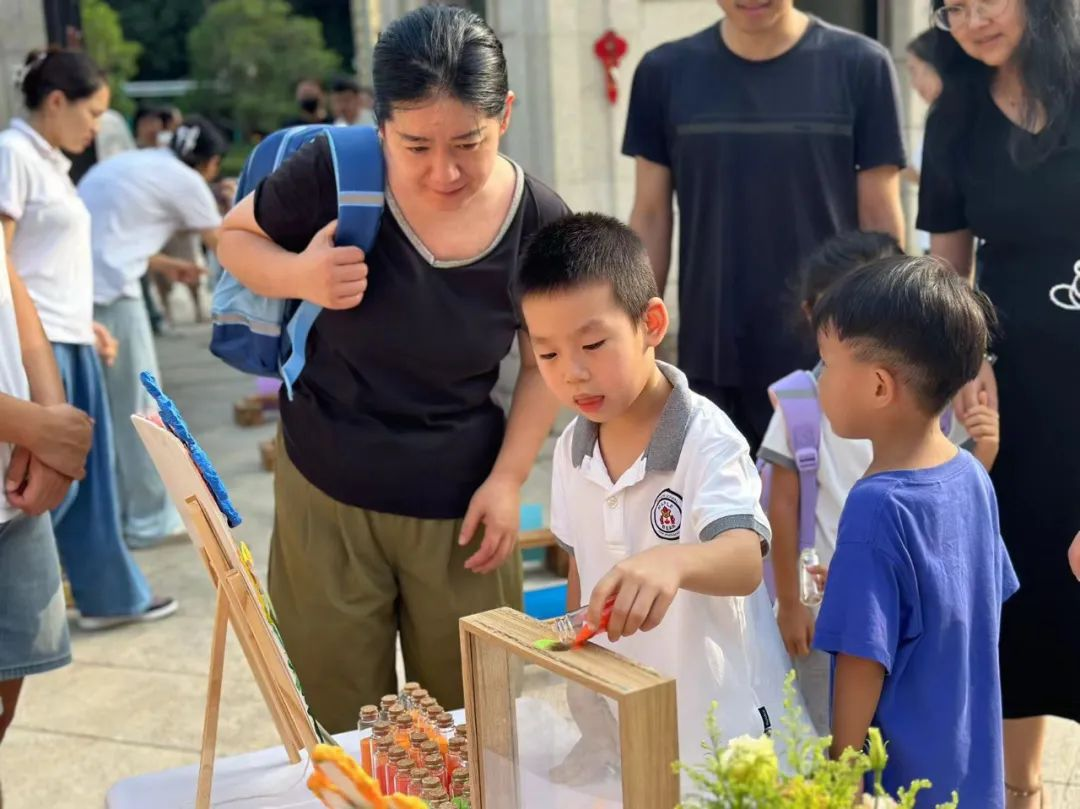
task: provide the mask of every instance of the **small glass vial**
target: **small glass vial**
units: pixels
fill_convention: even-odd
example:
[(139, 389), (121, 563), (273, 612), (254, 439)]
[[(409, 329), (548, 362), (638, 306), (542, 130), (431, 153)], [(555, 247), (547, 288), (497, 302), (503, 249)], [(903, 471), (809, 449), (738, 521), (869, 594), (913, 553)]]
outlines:
[(468, 727), (467, 723), (456, 725), (455, 731), (455, 735), (467, 739), (468, 735)]
[(422, 766), (422, 752), (419, 745), (428, 740), (427, 735), (423, 732), (414, 728), (409, 735), (409, 744), (407, 750), (411, 759), (415, 762), (416, 766)]
[(426, 769), (428, 769), (430, 777), (437, 778), (444, 789), (448, 788), (449, 782), (445, 766), (442, 757), (436, 752), (425, 757), (423, 762)]
[(454, 728), (453, 718), (451, 714), (444, 712), (435, 717), (434, 724), (436, 732), (435, 740), (438, 744), (439, 750), (445, 761), (448, 757), (448, 745), (451, 738), (453, 738)]
[(380, 787), (381, 791), (386, 793), (390, 786), (388, 782), (389, 752), (392, 745), (392, 739), (388, 736), (380, 738), (376, 743), (375, 748), (375, 772), (374, 776)]
[(389, 694), (382, 697), (380, 700), (379, 710), (380, 714), (379, 718), (384, 721), (389, 720), (388, 710), (399, 701), (397, 695)]
[(402, 687), (398, 698), (401, 703), (407, 707), (412, 707), (412, 702), (411, 698), (413, 692), (421, 687), (418, 682), (406, 682)]
[(462, 753), (468, 743), (462, 737), (453, 737), (448, 742), (448, 748), (446, 758), (447, 769), (451, 777), (461, 765)]
[(407, 713), (402, 712), (395, 720), (395, 729), (394, 738), (395, 744), (406, 750), (410, 749), (410, 739), (413, 728), (413, 721), (411, 716)]
[(809, 569), (820, 565), (818, 554), (814, 548), (808, 548), (800, 554), (799, 562), (800, 600), (805, 606), (815, 606), (821, 603), (823, 598), (823, 593), (816, 580)]
[(387, 721), (396, 728), (398, 719), (407, 713), (404, 707), (398, 702), (396, 702), (387, 709)]
[(366, 705), (361, 708), (358, 721), (358, 730), (361, 735), (360, 745), (361, 763), (365, 772), (369, 775), (373, 775), (373, 763), (374, 739), (373, 734), (374, 726), (378, 722), (379, 710), (376, 705)]
[(435, 701), (430, 705), (425, 706), (425, 710), (426, 730), (433, 740), (437, 739), (439, 732), (437, 725), (437, 721), (439, 716), (444, 713), (444, 709)]
[(420, 708), (422, 700), (429, 698), (430, 694), (426, 689), (418, 688), (413, 691), (410, 697), (410, 704), (409, 709), (415, 721), (420, 719), (422, 715)]
[(420, 797), (422, 790), (422, 782), (424, 778), (429, 777), (428, 771), (421, 767), (415, 767), (410, 772), (410, 781), (406, 789), (398, 789), (400, 793), (416, 797)]
[(457, 769), (453, 774), (451, 781), (451, 798), (463, 797), (465, 788), (469, 783), (469, 772), (464, 769)]
[(403, 769), (408, 770), (412, 769), (411, 762), (406, 751), (400, 746), (395, 744), (388, 750), (389, 762), (387, 768), (387, 788), (392, 792), (396, 786), (396, 780), (398, 772)]

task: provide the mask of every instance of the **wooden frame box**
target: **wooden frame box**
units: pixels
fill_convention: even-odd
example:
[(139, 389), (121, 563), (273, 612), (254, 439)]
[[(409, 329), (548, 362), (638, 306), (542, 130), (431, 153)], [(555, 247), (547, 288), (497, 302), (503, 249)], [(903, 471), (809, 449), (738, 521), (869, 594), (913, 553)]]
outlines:
[(679, 778), (671, 766), (679, 758), (675, 681), (596, 645), (569, 651), (547, 651), (536, 648), (535, 641), (554, 637), (551, 627), (507, 607), (461, 619), (460, 626), (471, 776), (471, 793), (473, 809), (613, 809), (672, 809), (679, 801)]

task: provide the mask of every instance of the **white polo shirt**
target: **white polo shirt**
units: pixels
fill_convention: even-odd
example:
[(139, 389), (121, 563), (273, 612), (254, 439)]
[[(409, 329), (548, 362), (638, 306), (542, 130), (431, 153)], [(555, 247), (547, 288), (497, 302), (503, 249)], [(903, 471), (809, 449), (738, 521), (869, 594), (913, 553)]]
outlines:
[[(671, 365), (658, 364), (674, 387), (646, 451), (615, 483), (611, 481), (599, 450), (597, 425), (580, 416), (565, 429), (554, 452), (551, 510), (551, 530), (576, 561), (584, 602), (602, 577), (624, 559), (654, 547), (724, 540), (724, 532), (741, 527), (760, 534), (764, 553), (771, 533), (759, 503), (761, 485), (746, 442), (726, 415), (711, 402), (689, 390), (685, 376)], [(685, 761), (701, 761), (700, 743), (706, 738), (705, 718), (712, 700), (719, 702), (717, 719), (725, 739), (747, 734), (757, 736), (782, 716), (783, 682), (789, 666), (764, 587), (749, 597), (712, 597), (680, 590), (660, 626), (609, 645), (615, 651), (677, 679), (681, 758)]]
[[(20, 399), (29, 399), (29, 387), (22, 360), (20, 343), (6, 262), (4, 239), (0, 238), (0, 393)], [(0, 491), (0, 525), (18, 516), (19, 511), (10, 506), (5, 496)], [(12, 444), (0, 443), (0, 476), (5, 480), (12, 451)]]
[[(836, 435), (827, 417), (822, 412), (819, 448), (818, 489), (815, 548), (822, 564), (828, 565), (834, 555), (840, 518), (847, 498), (854, 485), (864, 476), (873, 459), (873, 448), (869, 440), (843, 438)], [(787, 424), (779, 405), (775, 410), (759, 450), (759, 458), (764, 461), (793, 470), (797, 469), (789, 440)], [(953, 418), (949, 438), (958, 446), (964, 446), (970, 437), (958, 419)], [(822, 369), (820, 365), (812, 372), (815, 388)]]
[(69, 177), (70, 161), (23, 120), (16, 118), (0, 136), (0, 213), (16, 221), (10, 257), (32, 297), (48, 339), (53, 343), (93, 344), (93, 278), (90, 241), (90, 216)]
[(78, 191), (91, 214), (94, 283), (93, 303), (110, 304), (121, 298), (141, 299), (140, 279), (146, 273), (149, 259), (159, 253), (173, 234), (182, 231), (200, 231), (219, 227), (221, 217), (209, 186), (200, 174), (185, 164), (168, 148), (151, 148), (124, 152), (94, 166), (79, 182)]

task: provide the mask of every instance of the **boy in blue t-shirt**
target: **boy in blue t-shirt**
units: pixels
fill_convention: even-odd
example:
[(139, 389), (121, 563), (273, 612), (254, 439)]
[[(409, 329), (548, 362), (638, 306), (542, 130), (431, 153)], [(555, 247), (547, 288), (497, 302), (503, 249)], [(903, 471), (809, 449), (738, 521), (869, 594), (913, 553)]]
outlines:
[(964, 384), (976, 378), (995, 318), (990, 303), (936, 258), (891, 257), (872, 263), (834, 284), (816, 304), (813, 317), (824, 367), (819, 383), (821, 405), (838, 436), (871, 440), (874, 462), (852, 491), (844, 509), (813, 646), (833, 656), (833, 753), (864, 746), (869, 726), (878, 726), (890, 746), (884, 786), (891, 792), (923, 777), (934, 783), (920, 798), (919, 807), (944, 802), (957, 789), (964, 806), (1001, 809), (1005, 802), (998, 650), (1001, 605), (1019, 586), (1000, 535), (995, 493), (986, 471), (969, 453), (958, 449), (942, 434), (938, 415)]

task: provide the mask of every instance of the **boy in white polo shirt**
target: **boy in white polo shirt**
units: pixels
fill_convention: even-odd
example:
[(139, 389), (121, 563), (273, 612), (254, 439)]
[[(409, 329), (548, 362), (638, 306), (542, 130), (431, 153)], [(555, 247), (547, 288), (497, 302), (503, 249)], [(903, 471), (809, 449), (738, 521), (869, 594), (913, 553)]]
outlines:
[(721, 409), (689, 390), (684, 374), (654, 357), (670, 321), (659, 296), (645, 249), (633, 232), (616, 220), (596, 214), (578, 214), (550, 225), (535, 234), (516, 281), (524, 317), (543, 378), (562, 403), (579, 413), (560, 438), (554, 453), (551, 517), (552, 531), (571, 555), (567, 608), (576, 609), (587, 595), (594, 626), (609, 595), (615, 598), (606, 638), (619, 653), (677, 678), (681, 759), (699, 761), (709, 705), (718, 701), (717, 721), (725, 738), (766, 733), (782, 707), (785, 655), (762, 584), (762, 560), (771, 535), (759, 503), (760, 483), (745, 441)]

